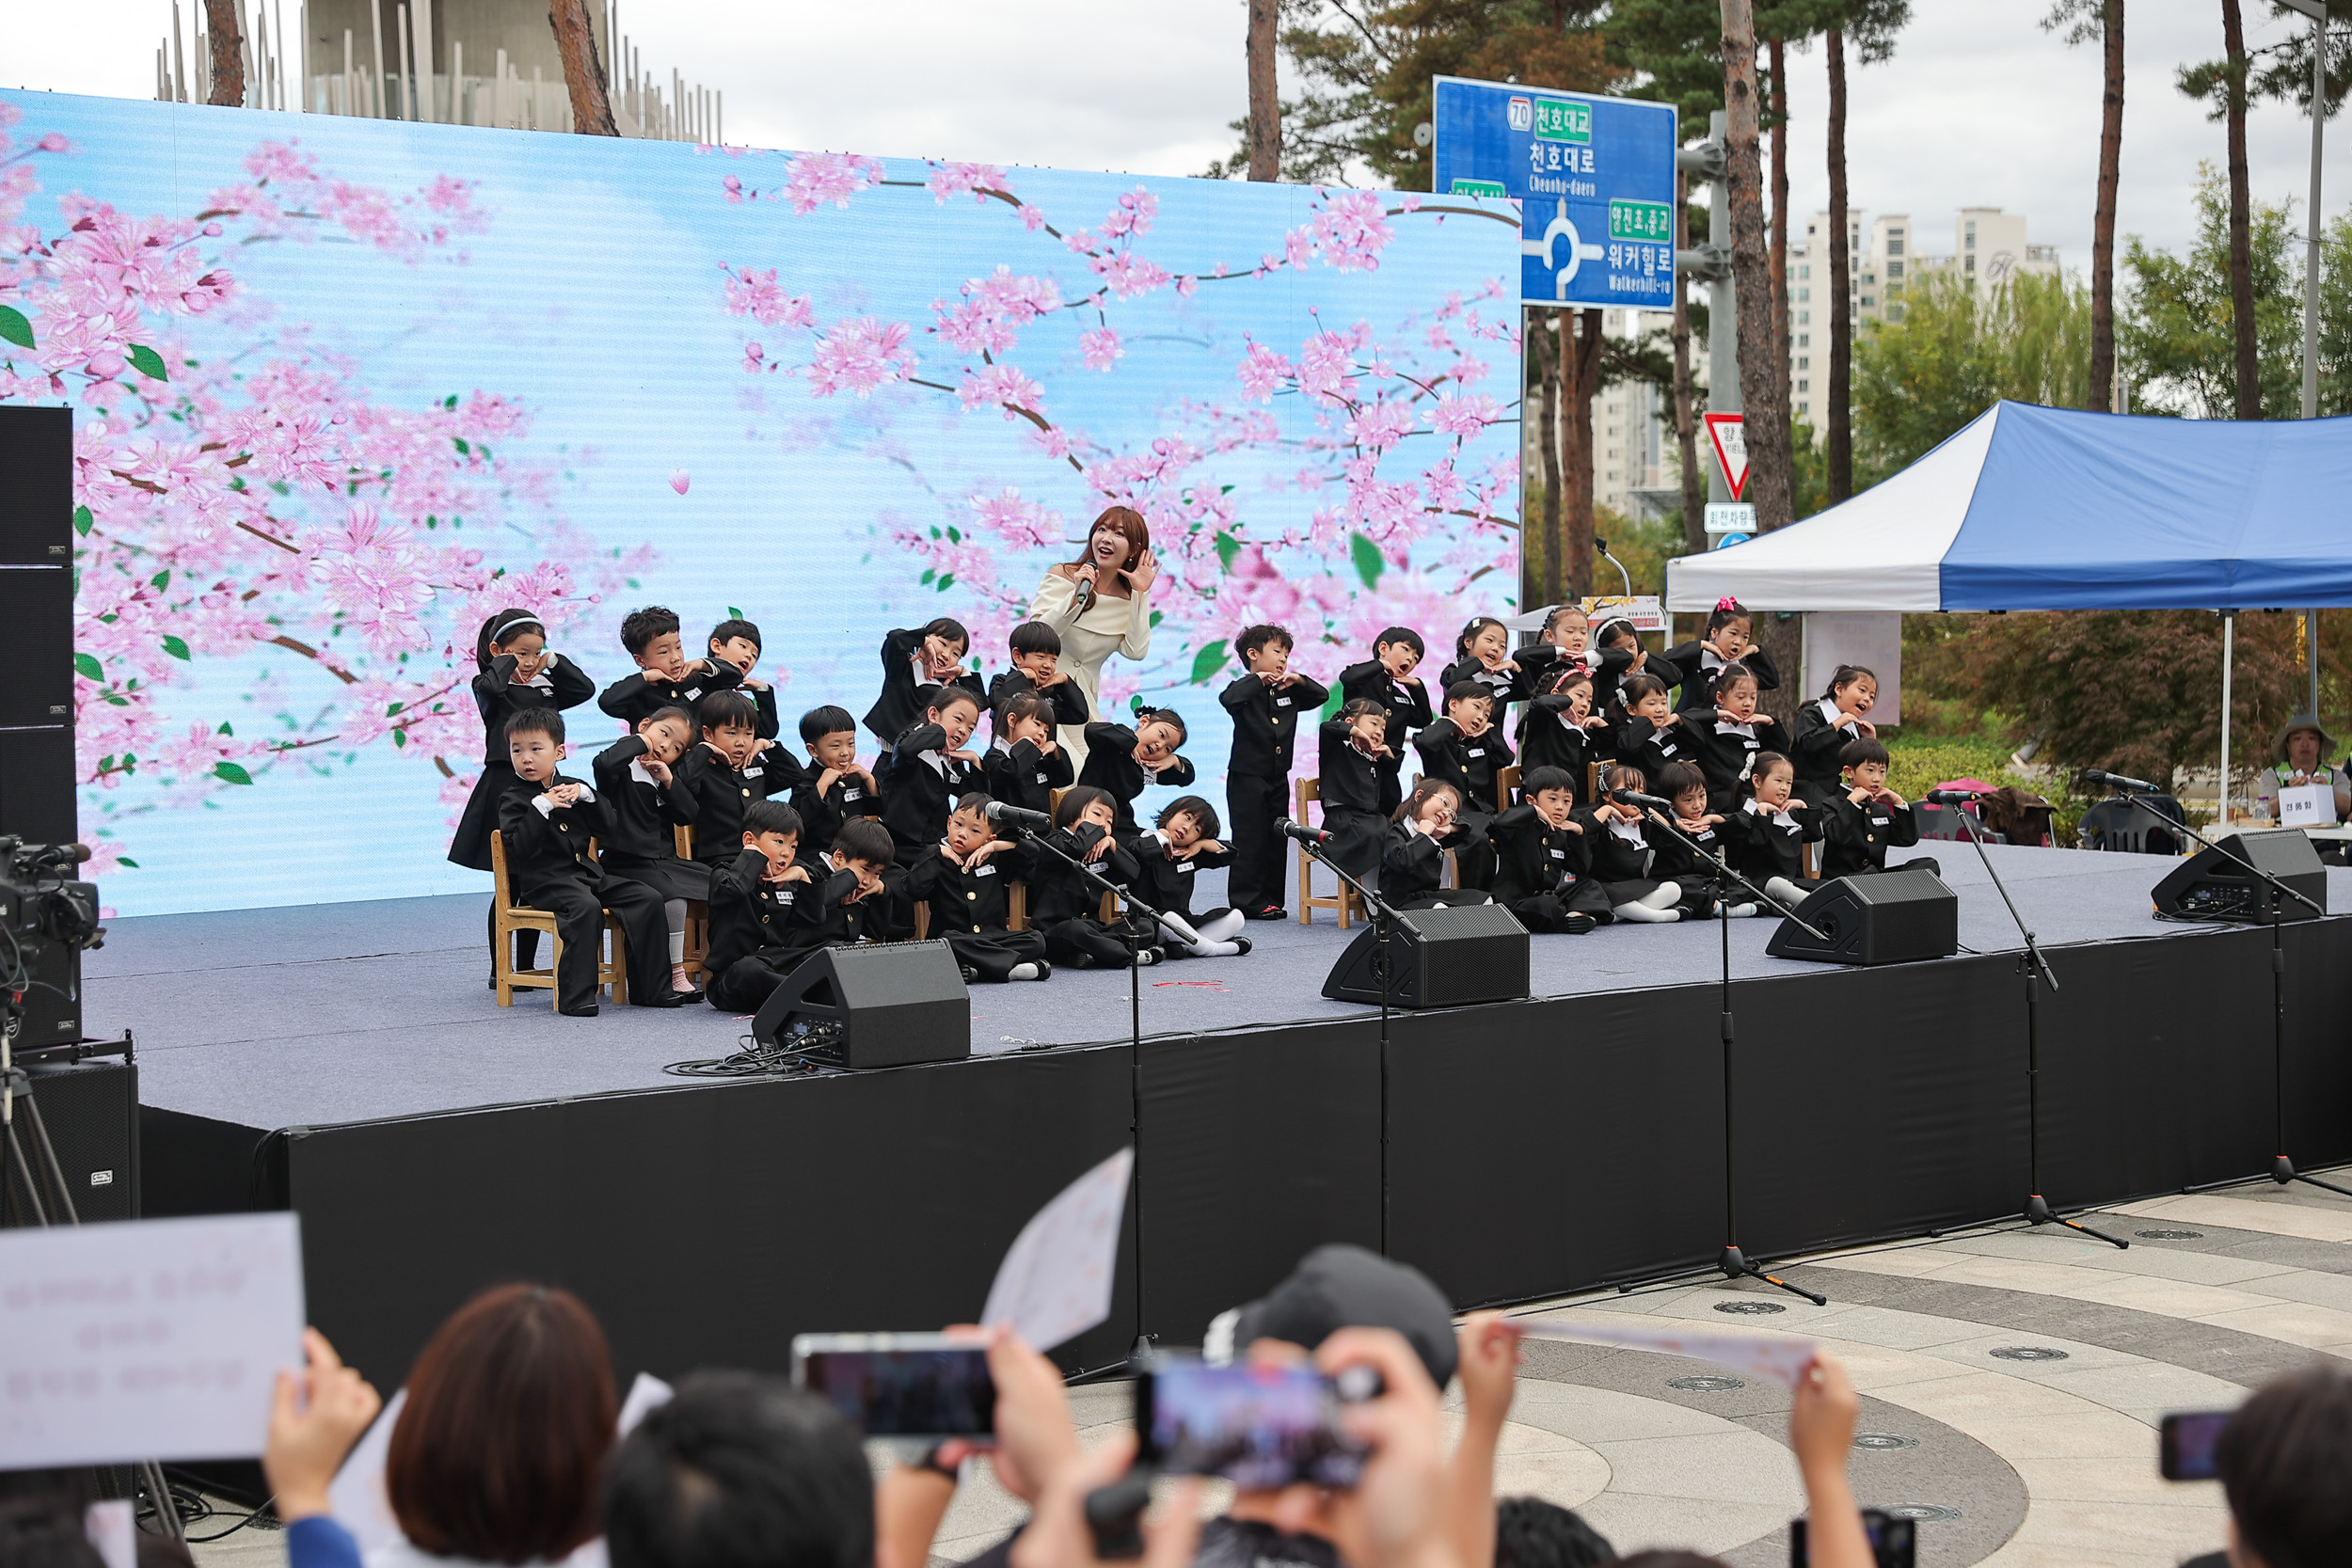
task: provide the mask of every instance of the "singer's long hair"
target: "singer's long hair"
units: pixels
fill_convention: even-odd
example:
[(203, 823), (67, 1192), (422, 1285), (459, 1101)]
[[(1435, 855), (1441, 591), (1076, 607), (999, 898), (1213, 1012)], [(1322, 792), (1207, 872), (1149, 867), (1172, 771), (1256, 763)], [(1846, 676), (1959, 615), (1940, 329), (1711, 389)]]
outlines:
[[(1107, 525), (1116, 528), (1129, 542), (1129, 553), (1117, 569), (1121, 572), (1135, 568), (1151, 546), (1148, 524), (1139, 513), (1126, 506), (1114, 505), (1104, 510), (1089, 528), (1078, 556), (1065, 564), (1072, 573), (1083, 568), (1090, 560), (1093, 535)], [(1127, 596), (1127, 586), (1114, 575), (1114, 580), (1097, 584), (1097, 593), (1120, 597)]]

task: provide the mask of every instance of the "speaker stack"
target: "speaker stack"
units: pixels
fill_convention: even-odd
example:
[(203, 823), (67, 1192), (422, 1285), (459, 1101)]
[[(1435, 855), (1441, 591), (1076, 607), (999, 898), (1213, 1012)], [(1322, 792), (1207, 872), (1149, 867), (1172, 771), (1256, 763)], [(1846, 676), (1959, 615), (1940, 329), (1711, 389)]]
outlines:
[(76, 837), (72, 716), (72, 412), (66, 407), (0, 406), (0, 751), (8, 760), (0, 770), (0, 833), (40, 843), (69, 843)]

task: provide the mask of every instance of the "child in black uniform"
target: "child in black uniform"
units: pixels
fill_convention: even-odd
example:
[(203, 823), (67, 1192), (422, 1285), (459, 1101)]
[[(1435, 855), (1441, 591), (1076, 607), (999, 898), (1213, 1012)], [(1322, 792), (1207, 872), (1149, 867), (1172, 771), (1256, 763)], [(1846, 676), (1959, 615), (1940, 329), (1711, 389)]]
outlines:
[(1756, 644), (1752, 635), (1752, 616), (1735, 598), (1721, 598), (1710, 614), (1704, 638), (1671, 648), (1660, 657), (1662, 667), (1657, 673), (1681, 688), (1677, 706), (1682, 710), (1706, 709), (1714, 705), (1716, 678), (1725, 666), (1742, 662), (1754, 673), (1762, 690), (1777, 689), (1780, 673), (1768, 654)]
[(1473, 887), (1441, 888), (1444, 850), (1464, 847), (1467, 835), (1457, 825), (1461, 798), (1454, 784), (1424, 775), (1399, 806), (1384, 841), (1379, 889), (1383, 900), (1399, 911), (1491, 903), (1488, 895)]
[(1056, 725), (1084, 726), (1089, 718), (1085, 695), (1057, 666), (1063, 643), (1057, 630), (1046, 622), (1031, 620), (1014, 626), (1009, 638), (1012, 669), (994, 677), (989, 685), (988, 705), (994, 722), (995, 750), (1010, 745), (1004, 729), (1004, 707), (1015, 696), (1033, 692), (1048, 700)]
[(737, 615), (715, 626), (707, 641), (710, 659), (727, 664), (739, 671), (739, 689), (755, 703), (756, 736), (762, 740), (780, 736), (780, 717), (773, 685), (753, 677), (752, 673), (764, 648), (761, 634), (755, 624)]
[(1654, 777), (1671, 763), (1692, 760), (1695, 753), (1683, 714), (1673, 709), (1663, 679), (1642, 671), (1626, 676), (1620, 687), (1625, 706), (1616, 727), (1616, 754), (1623, 763), (1641, 771), (1645, 778)]
[(674, 828), (694, 821), (695, 797), (677, 787), (672, 768), (693, 740), (693, 719), (683, 707), (665, 707), (638, 723), (636, 733), (608, 746), (594, 761), (593, 773), (608, 809), (610, 827), (601, 843), (601, 859), (609, 876), (639, 881), (654, 889), (664, 901), (674, 989), (700, 999), (683, 967), (687, 902), (708, 900), (709, 867), (676, 856)]
[(812, 856), (830, 850), (841, 827), (850, 819), (880, 817), (883, 800), (872, 772), (857, 762), (858, 735), (855, 721), (847, 710), (835, 705), (823, 705), (807, 711), (800, 721), (800, 734), (811, 758), (792, 794), (792, 804), (803, 823), (803, 853)]
[(797, 858), (803, 824), (791, 807), (774, 800), (754, 800), (742, 809), (735, 860), (714, 871), (709, 903), (710, 939), (706, 966), (707, 1001), (723, 1011), (755, 1013), (782, 979), (822, 942), (818, 923), (818, 887), (809, 868)]
[(1716, 697), (1713, 712), (1684, 708), (1681, 715), (1687, 738), (1708, 786), (1711, 811), (1724, 815), (1738, 808), (1756, 755), (1766, 751), (1787, 754), (1787, 736), (1775, 720), (1758, 711), (1758, 678), (1744, 663), (1732, 663), (1718, 672), (1715, 682)]
[(1464, 887), (1486, 888), (1492, 880), (1495, 855), (1486, 834), (1486, 824), (1502, 810), (1498, 774), (1513, 761), (1513, 753), (1493, 721), (1499, 707), (1489, 686), (1472, 679), (1452, 683), (1446, 693), (1446, 716), (1414, 736), (1411, 743), (1420, 755), (1423, 776), (1451, 784), (1456, 794), (1456, 815), (1462, 829), (1458, 868)]
[[(497, 830), (501, 800), (516, 784), (504, 729), (513, 714), (532, 709), (561, 710), (579, 705), (595, 694), (592, 681), (578, 667), (547, 648), (545, 625), (527, 609), (509, 608), (486, 619), (477, 637), (477, 673), (470, 687), (485, 728), (485, 758), (446, 858), (454, 863), (483, 872), (491, 871), (490, 836)], [(538, 932), (516, 932), (518, 968), (535, 967)], [(494, 902), (488, 918), (494, 952), (497, 912)], [(490, 984), (495, 987), (495, 961)]]
[[(1645, 827), (1643, 809), (1604, 797), (1581, 814), (1595, 879), (1602, 883), (1615, 921), (1636, 923), (1673, 923), (1682, 918), (1683, 890), (1677, 882), (1660, 879), (1655, 868), (1656, 851)], [(1646, 777), (1635, 767), (1620, 764), (1603, 769), (1603, 789), (1646, 793)]]
[(907, 873), (907, 892), (913, 902), (930, 909), (930, 936), (948, 942), (968, 981), (1043, 980), (1051, 976), (1044, 937), (1035, 930), (1010, 931), (1008, 883), (1014, 878), (1014, 842), (998, 836), (997, 828), (984, 815), (992, 798), (973, 791), (961, 797), (948, 818), (944, 837), (914, 859)]
[(1840, 790), (1841, 752), (1852, 739), (1878, 737), (1875, 726), (1866, 717), (1875, 704), (1879, 685), (1874, 673), (1864, 667), (1842, 665), (1836, 668), (1822, 697), (1801, 707), (1796, 717), (1792, 747), (1788, 753), (1795, 769), (1795, 793), (1816, 809)]
[(622, 644), (638, 665), (639, 672), (607, 688), (597, 700), (600, 710), (632, 727), (664, 707), (681, 707), (691, 717), (703, 695), (738, 686), (741, 673), (734, 665), (711, 657), (690, 663), (683, 655), (678, 616), (658, 605), (630, 612), (621, 623)]
[(1287, 668), (1295, 640), (1284, 627), (1262, 624), (1247, 627), (1235, 641), (1246, 669), (1221, 694), (1220, 701), (1232, 719), (1232, 741), (1227, 785), (1233, 851), (1227, 891), (1232, 906), (1251, 920), (1285, 919), (1286, 842), (1272, 823), (1290, 815), (1289, 783), (1299, 714), (1318, 712), (1329, 695), (1325, 687)]
[(982, 760), (988, 793), (994, 800), (1029, 811), (1051, 813), (1053, 792), (1070, 786), (1075, 779), (1067, 752), (1058, 745), (1057, 727), (1060, 721), (1056, 705), (1040, 691), (1021, 691), (1009, 697), (996, 712), (997, 745)]
[(1455, 661), (1445, 669), (1440, 684), (1449, 695), (1460, 681), (1476, 681), (1491, 694), (1495, 702), (1494, 718), (1498, 725), (1507, 705), (1530, 696), (1533, 673), (1513, 657), (1509, 647), (1510, 634), (1504, 624), (1496, 618), (1479, 615), (1467, 623), (1457, 637)]
[(1584, 826), (1574, 818), (1575, 788), (1568, 772), (1553, 767), (1528, 768), (1522, 774), (1521, 801), (1495, 817), (1486, 830), (1499, 862), (1492, 894), (1532, 932), (1583, 934), (1612, 918), (1606, 890), (1589, 878), (1590, 855)]
[[(1118, 931), (1101, 921), (1102, 890), (1055, 854), (1039, 849), (1028, 863), (1032, 925), (1043, 932), (1050, 960), (1072, 968), (1125, 967), (1130, 960), (1124, 923)], [(1047, 841), (1073, 859), (1090, 864), (1108, 881), (1122, 887), (1136, 878), (1140, 869), (1132, 853), (1120, 847), (1114, 833), (1117, 803), (1106, 790), (1081, 783), (1066, 791), (1054, 816), (1054, 830)], [(1156, 964), (1164, 957), (1158, 945), (1143, 942), (1136, 950), (1135, 962), (1143, 965)]]
[[(1716, 881), (1710, 857), (1729, 846), (1723, 830), (1726, 817), (1710, 809), (1708, 777), (1694, 763), (1681, 762), (1668, 765), (1658, 776), (1654, 792), (1674, 802), (1671, 831), (1654, 807), (1650, 814), (1653, 829), (1646, 836), (1655, 849), (1651, 875), (1681, 886), (1684, 895), (1678, 905), (1688, 917), (1704, 918), (1714, 914)], [(1729, 912), (1737, 917), (1755, 913), (1754, 908), (1736, 902)]]
[(1364, 698), (1376, 702), (1388, 715), (1383, 738), (1388, 748), (1379, 764), (1380, 792), (1378, 812), (1383, 822), (1401, 801), (1401, 750), (1410, 733), (1433, 721), (1434, 713), (1424, 680), (1412, 673), (1426, 655), (1421, 635), (1407, 627), (1392, 626), (1381, 632), (1375, 641), (1375, 658), (1343, 669), (1340, 677), (1342, 693), (1350, 704)]
[(1771, 896), (1792, 907), (1820, 882), (1803, 875), (1803, 845), (1821, 840), (1821, 815), (1794, 794), (1795, 775), (1791, 760), (1778, 753), (1759, 753), (1749, 781), (1749, 797), (1730, 816), (1723, 830), (1730, 844), (1729, 863)]
[[(1917, 845), (1920, 835), (1913, 807), (1885, 784), (1891, 760), (1885, 746), (1874, 737), (1851, 740), (1840, 754), (1844, 788), (1822, 803), (1824, 847), (1822, 875), (1824, 879), (1885, 870), (1888, 848)], [(1931, 858), (1915, 857), (1905, 862), (1903, 866), (1940, 873), (1940, 865)]]
[(1319, 771), (1318, 793), (1322, 810), (1322, 827), (1332, 836), (1325, 850), (1332, 862), (1359, 880), (1368, 881), (1377, 874), (1391, 807), (1380, 807), (1395, 775), (1395, 754), (1384, 736), (1393, 710), (1380, 697), (1351, 697), (1335, 719), (1321, 725), (1318, 734)]
[(750, 804), (774, 797), (788, 797), (800, 781), (800, 768), (777, 741), (758, 737), (759, 710), (751, 696), (738, 689), (708, 693), (702, 703), (702, 736), (675, 768), (677, 790), (691, 798), (695, 860), (713, 869), (733, 864), (741, 853), (742, 813)]
[(1187, 737), (1185, 722), (1174, 709), (1136, 709), (1135, 729), (1101, 722), (1088, 724), (1083, 732), (1089, 751), (1077, 783), (1104, 790), (1115, 801), (1116, 830), (1121, 838), (1133, 838), (1139, 831), (1132, 804), (1148, 784), (1188, 786), (1197, 777), (1194, 766), (1177, 752)]
[(690, 999), (673, 990), (664, 956), (662, 899), (652, 889), (633, 880), (606, 875), (590, 852), (590, 840), (610, 832), (610, 815), (602, 798), (585, 783), (562, 776), (557, 768), (565, 752), (564, 721), (552, 709), (526, 709), (511, 715), (506, 723), (509, 761), (516, 782), (501, 800), (498, 831), (505, 847), (511, 892), (519, 903), (550, 912), (556, 919), (556, 1011), (569, 1017), (596, 1017), (600, 952), (607, 911), (621, 922), (620, 944), (632, 1005), (674, 1007)]
[(1157, 815), (1154, 831), (1141, 834), (1125, 846), (1139, 866), (1134, 887), (1139, 898), (1162, 913), (1179, 917), (1200, 936), (1197, 943), (1170, 927), (1161, 927), (1162, 942), (1168, 958), (1238, 956), (1250, 952), (1251, 942), (1241, 935), (1244, 912), (1226, 905), (1198, 915), (1192, 910), (1196, 872), (1232, 864), (1235, 853), (1216, 837), (1220, 825), (1213, 806), (1201, 797), (1187, 794), (1171, 802)]
[(881, 650), (883, 677), (882, 691), (865, 720), (866, 726), (886, 748), (919, 720), (928, 704), (921, 694), (928, 686), (958, 686), (969, 690), (977, 705), (987, 703), (987, 689), (977, 673), (961, 668), (969, 647), (969, 634), (961, 623), (944, 616), (921, 627), (894, 630), (886, 635)]
[(910, 865), (945, 836), (954, 802), (977, 790), (983, 779), (978, 758), (964, 747), (978, 724), (979, 699), (964, 686), (942, 686), (928, 689), (922, 717), (898, 735), (885, 765), (882, 821), (890, 831), (902, 864)]
[(1609, 737), (1609, 721), (1592, 711), (1593, 681), (1579, 663), (1555, 663), (1537, 677), (1534, 695), (1522, 714), (1518, 735), (1522, 770), (1556, 767), (1581, 784), (1587, 778), (1587, 762), (1598, 756)]

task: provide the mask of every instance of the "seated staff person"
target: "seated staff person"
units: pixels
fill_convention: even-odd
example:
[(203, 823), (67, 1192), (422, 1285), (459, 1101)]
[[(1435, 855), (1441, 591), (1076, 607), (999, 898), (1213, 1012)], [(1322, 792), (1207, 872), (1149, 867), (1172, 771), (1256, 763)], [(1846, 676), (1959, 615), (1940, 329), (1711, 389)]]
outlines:
[(816, 875), (799, 858), (803, 824), (792, 807), (771, 800), (755, 800), (744, 806), (739, 827), (737, 858), (713, 873), (709, 910), (709, 947), (706, 961), (706, 1000), (724, 1012), (755, 1013), (785, 976), (823, 942), (818, 922), (820, 895)]
[[(1888, 848), (1917, 845), (1919, 833), (1915, 813), (1907, 801), (1885, 785), (1891, 759), (1884, 744), (1875, 739), (1859, 739), (1850, 742), (1841, 754), (1844, 788), (1821, 805), (1824, 846), (1822, 874), (1824, 879), (1885, 870)], [(1940, 873), (1940, 867), (1932, 858), (1914, 857), (1904, 865)]]
[(677, 791), (691, 798), (695, 860), (711, 868), (732, 864), (741, 852), (742, 813), (749, 804), (773, 797), (788, 797), (800, 783), (801, 769), (779, 742), (758, 738), (759, 709), (750, 696), (739, 690), (722, 690), (707, 695), (702, 704), (702, 739), (690, 749), (675, 769)]
[(1589, 878), (1590, 859), (1584, 825), (1574, 818), (1575, 786), (1565, 769), (1537, 766), (1522, 772), (1519, 804), (1508, 808), (1490, 822), (1486, 830), (1498, 856), (1492, 894), (1532, 932), (1582, 935), (1612, 918), (1606, 890)]
[(968, 983), (1044, 980), (1052, 975), (1043, 935), (1035, 930), (1011, 931), (1008, 884), (1015, 876), (1015, 847), (984, 815), (992, 800), (985, 794), (970, 791), (956, 802), (942, 840), (926, 847), (907, 871), (907, 891), (914, 903), (930, 909), (929, 935), (948, 942)]
[(1113, 801), (1116, 833), (1124, 840), (1139, 832), (1133, 803), (1147, 784), (1155, 783), (1181, 787), (1192, 784), (1197, 777), (1193, 763), (1177, 753), (1188, 736), (1184, 719), (1173, 709), (1136, 709), (1135, 728), (1104, 722), (1090, 723), (1082, 731), (1087, 746), (1086, 759), (1078, 773), (1078, 784), (1102, 789)]
[[(1100, 920), (1103, 890), (1061, 857), (1086, 863), (1115, 886), (1124, 887), (1140, 873), (1133, 853), (1120, 847), (1115, 835), (1116, 803), (1104, 788), (1082, 784), (1066, 790), (1054, 815), (1054, 830), (1046, 839), (1062, 856), (1038, 848), (1027, 858), (1031, 924), (1044, 933), (1050, 960), (1073, 968), (1123, 968), (1130, 962), (1130, 929), (1123, 921), (1117, 929)], [(1139, 965), (1157, 964), (1163, 956), (1157, 945), (1136, 936), (1133, 960)]]
[(997, 710), (995, 721), (997, 744), (982, 759), (987, 793), (995, 800), (1025, 810), (1051, 813), (1053, 793), (1075, 782), (1069, 755), (1057, 740), (1057, 708), (1042, 692), (1025, 691), (1010, 695)]
[(1721, 598), (1710, 614), (1704, 637), (1670, 649), (1660, 657), (1661, 667), (1656, 672), (1680, 687), (1677, 708), (1705, 710), (1714, 705), (1716, 678), (1726, 665), (1744, 662), (1765, 690), (1777, 689), (1781, 676), (1772, 657), (1754, 641), (1751, 613), (1733, 597)]
[(810, 709), (800, 721), (800, 734), (811, 758), (792, 794), (792, 804), (803, 822), (803, 853), (813, 858), (830, 849), (840, 828), (850, 819), (880, 817), (884, 802), (872, 772), (857, 762), (857, 723), (846, 708), (828, 705)]
[(1384, 738), (1393, 709), (1377, 697), (1355, 697), (1343, 705), (1339, 717), (1318, 727), (1320, 824), (1332, 837), (1324, 850), (1332, 862), (1359, 879), (1368, 881), (1376, 875), (1389, 820), (1379, 805), (1389, 787), (1395, 752)]
[(1794, 768), (1795, 795), (1816, 808), (1839, 788), (1840, 754), (1847, 744), (1857, 738), (1877, 738), (1876, 727), (1866, 717), (1874, 705), (1878, 691), (1877, 676), (1866, 667), (1841, 665), (1836, 668), (1821, 699), (1805, 704), (1797, 713), (1788, 755)]
[(1216, 837), (1220, 826), (1215, 808), (1200, 795), (1186, 795), (1171, 802), (1158, 814), (1154, 829), (1128, 842), (1125, 847), (1137, 862), (1138, 874), (1133, 885), (1139, 898), (1162, 913), (1180, 918), (1200, 936), (1197, 942), (1163, 924), (1163, 945), (1168, 958), (1245, 956), (1252, 949), (1249, 940), (1241, 934), (1245, 912), (1225, 905), (1196, 915), (1192, 907), (1198, 872), (1232, 864), (1234, 851)]
[(1475, 888), (1442, 889), (1444, 849), (1458, 847), (1457, 814), (1462, 797), (1453, 784), (1425, 775), (1400, 804), (1384, 841), (1379, 889), (1382, 898), (1397, 910), (1423, 910), (1491, 902), (1489, 895)]
[(965, 747), (979, 723), (979, 699), (963, 686), (941, 686), (925, 689), (921, 718), (898, 735), (884, 765), (882, 821), (891, 832), (902, 864), (911, 864), (943, 838), (956, 800), (978, 789), (984, 778), (978, 757)]
[(673, 988), (691, 1000), (701, 1000), (684, 967), (687, 903), (708, 900), (710, 867), (677, 856), (674, 828), (694, 821), (695, 797), (678, 788), (672, 770), (694, 737), (692, 715), (681, 707), (665, 707), (638, 721), (636, 733), (612, 743), (596, 757), (593, 773), (609, 810), (610, 832), (601, 840), (601, 860), (607, 875), (639, 881), (653, 889), (663, 899)]
[(2324, 759), (2336, 749), (2332, 738), (2310, 713), (2292, 716), (2275, 741), (2275, 764), (2255, 775), (2255, 815), (2274, 822), (2280, 821), (2280, 790), (2316, 784), (2331, 786), (2334, 821), (2340, 821), (2352, 813), (2352, 777), (2343, 768), (2330, 767)]
[(1343, 669), (1339, 678), (1345, 701), (1371, 700), (1382, 706), (1387, 716), (1384, 737), (1389, 750), (1379, 760), (1380, 796), (1377, 809), (1383, 822), (1402, 800), (1401, 750), (1410, 733), (1432, 721), (1434, 715), (1425, 682), (1412, 673), (1425, 657), (1425, 646), (1420, 634), (1406, 627), (1391, 626), (1382, 631), (1375, 640), (1375, 658)]

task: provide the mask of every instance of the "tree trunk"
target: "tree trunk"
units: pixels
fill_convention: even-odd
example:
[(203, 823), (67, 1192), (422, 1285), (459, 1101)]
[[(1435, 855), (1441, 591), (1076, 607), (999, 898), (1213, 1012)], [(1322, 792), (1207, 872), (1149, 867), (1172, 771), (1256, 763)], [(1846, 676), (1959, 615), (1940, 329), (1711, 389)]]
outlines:
[(2222, 0), (2227, 77), (2224, 85), (2230, 199), (2230, 278), (2235, 354), (2235, 418), (2259, 420), (2263, 416), (2251, 272), (2249, 172), (2246, 137), (2247, 64), (2239, 0)]
[(2091, 275), (2091, 340), (2088, 408), (2099, 412), (2112, 412), (2115, 373), (2114, 320), (2114, 241), (2124, 95), (2124, 0), (2103, 0), (2102, 23), (2105, 61), (2102, 135), (2095, 211)]
[(1730, 234), (1737, 309), (1737, 342), (1750, 473), (1742, 495), (1756, 505), (1758, 530), (1772, 531), (1791, 521), (1791, 479), (1787, 420), (1788, 387), (1777, 380), (1777, 360), (1772, 350), (1772, 302), (1764, 214), (1755, 39), (1750, 0), (1720, 0), (1725, 80)]
[(1561, 348), (1556, 341), (1563, 315), (1555, 310), (1528, 312), (1529, 338), (1534, 349), (1537, 409), (1535, 428), (1544, 489), (1541, 535), (1542, 559), (1536, 596), (1546, 606), (1561, 603), (1565, 593), (1562, 564), (1565, 554), (1562, 522), (1564, 480), (1558, 434), (1558, 380), (1554, 368)]
[(619, 136), (609, 99), (606, 72), (600, 58), (586, 0), (550, 0), (549, 19), (564, 69), (575, 133)]
[(1255, 182), (1274, 182), (1279, 179), (1280, 130), (1277, 71), (1279, 0), (1248, 0), (1247, 40), (1248, 152), (1248, 180)]
[(1842, 28), (1832, 24), (1824, 33), (1828, 75), (1827, 142), (1829, 198), (1830, 340), (1827, 401), (1826, 503), (1833, 506), (1852, 496), (1851, 380), (1852, 269), (1849, 240), (1849, 198), (1845, 148), (1847, 86)]
[(1778, 377), (1785, 388), (1791, 384), (1788, 264), (1789, 183), (1788, 148), (1788, 126), (1785, 70), (1785, 40), (1774, 37), (1768, 44), (1772, 84), (1771, 106), (1773, 119), (1771, 220), (1771, 264), (1772, 280), (1773, 331)]
[(236, 0), (204, 0), (209, 49), (210, 93), (208, 103), (215, 105), (243, 106), (246, 88), (244, 57), (244, 42), (238, 22)]
[[(1692, 334), (1687, 282), (1677, 277), (1674, 298), (1671, 331), (1674, 372), (1673, 392), (1675, 426), (1679, 462), (1684, 542), (1688, 553), (1703, 553), (1708, 546), (1704, 529), (1706, 481), (1701, 469), (1697, 444), (1692, 354)], [(1679, 169), (1676, 174), (1675, 243), (1677, 249), (1688, 247), (1686, 181)]]
[(1569, 408), (1574, 431), (1572, 506), (1566, 516), (1566, 586), (1569, 594), (1580, 597), (1593, 593), (1596, 487), (1593, 403), (1597, 392), (1601, 364), (1603, 311), (1590, 308), (1581, 313), (1581, 329), (1572, 360), (1563, 357), (1571, 380)]

